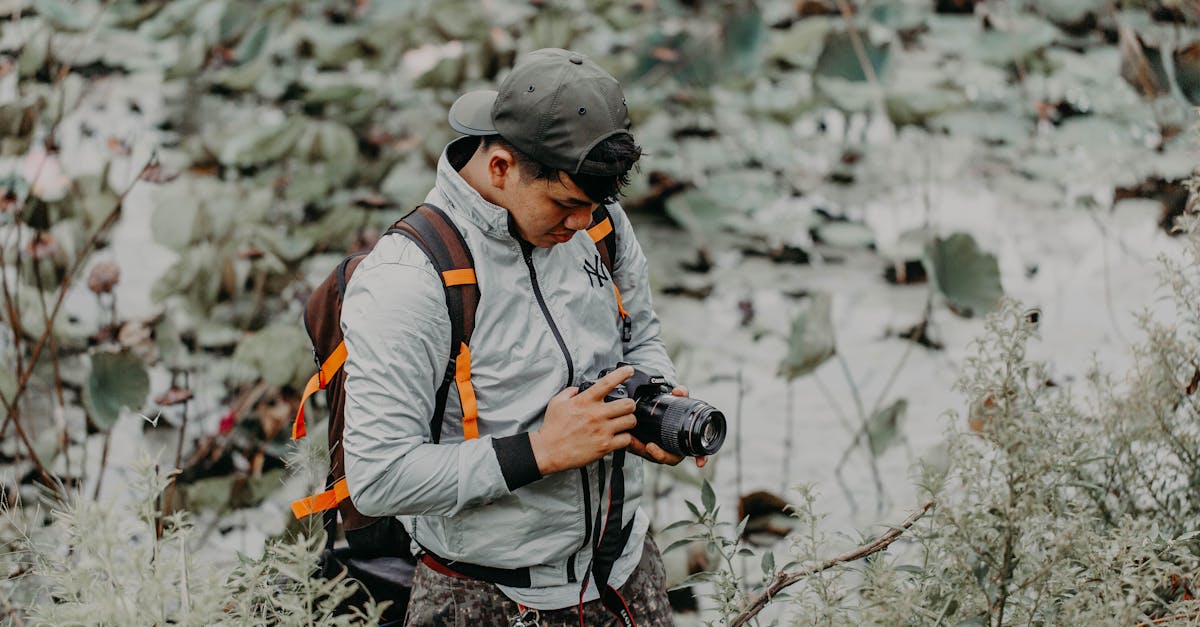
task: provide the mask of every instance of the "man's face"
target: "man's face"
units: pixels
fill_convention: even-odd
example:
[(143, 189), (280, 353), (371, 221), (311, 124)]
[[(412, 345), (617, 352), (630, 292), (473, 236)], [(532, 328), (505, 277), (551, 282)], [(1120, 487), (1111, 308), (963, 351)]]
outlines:
[(577, 231), (587, 229), (590, 225), (592, 212), (597, 206), (565, 173), (556, 180), (541, 180), (528, 176), (517, 176), (509, 191), (504, 205), (512, 215), (520, 237), (534, 246), (548, 248), (571, 239)]

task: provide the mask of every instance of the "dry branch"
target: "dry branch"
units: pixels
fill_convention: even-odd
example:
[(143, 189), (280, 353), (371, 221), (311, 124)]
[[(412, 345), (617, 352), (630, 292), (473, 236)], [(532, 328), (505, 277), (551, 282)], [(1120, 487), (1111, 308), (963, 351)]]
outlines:
[(890, 529), (873, 541), (847, 553), (832, 558), (815, 567), (792, 573), (782, 572), (777, 574), (765, 591), (752, 599), (744, 610), (729, 623), (730, 627), (738, 627), (746, 624), (760, 612), (779, 592), (805, 578), (843, 563), (852, 562), (883, 550), (887, 548), (935, 505), (931, 500), (913, 513), (900, 525)]

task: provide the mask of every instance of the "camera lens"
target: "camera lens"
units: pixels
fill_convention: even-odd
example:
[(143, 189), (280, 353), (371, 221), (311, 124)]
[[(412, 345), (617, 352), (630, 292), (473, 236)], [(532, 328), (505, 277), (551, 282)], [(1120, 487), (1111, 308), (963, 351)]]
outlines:
[(724, 442), (726, 431), (725, 419), (722, 413), (714, 408), (709, 406), (696, 413), (695, 422), (692, 428), (693, 456), (710, 455), (716, 453)]
[(723, 414), (708, 403), (687, 397), (679, 397), (668, 394), (661, 394), (646, 400), (639, 400), (635, 414), (638, 419), (638, 425), (633, 431), (634, 435), (644, 442), (656, 442), (665, 450), (675, 455), (704, 456), (716, 453), (723, 444), (726, 433), (726, 426)]

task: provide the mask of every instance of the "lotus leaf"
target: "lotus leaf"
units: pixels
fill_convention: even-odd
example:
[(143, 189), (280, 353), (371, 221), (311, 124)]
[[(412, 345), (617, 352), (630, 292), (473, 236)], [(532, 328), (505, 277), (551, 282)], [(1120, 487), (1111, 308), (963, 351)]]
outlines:
[(1101, 15), (1107, 11), (1111, 3), (1106, 0), (1039, 0), (1029, 3), (1030, 7), (1056, 24), (1068, 27), (1083, 23), (1089, 15)]
[(685, 227), (694, 234), (701, 237), (715, 233), (722, 227), (727, 214), (726, 210), (703, 190), (690, 190), (685, 192), (671, 196), (666, 203), (666, 213), (678, 224)]
[(867, 425), (867, 432), (868, 442), (873, 455), (878, 456), (885, 452), (898, 438), (900, 422), (906, 412), (908, 403), (906, 399), (900, 398), (890, 405), (881, 409), (869, 418)]
[(266, 56), (262, 56), (242, 65), (224, 68), (215, 71), (210, 75), (212, 82), (232, 91), (249, 91), (255, 88), (259, 81), (266, 76), (271, 67), (270, 61)]
[(404, 207), (414, 206), (423, 200), (435, 182), (435, 174), (420, 158), (411, 158), (394, 165), (380, 184), (380, 191), (389, 198), (397, 202)]
[(819, 76), (814, 78), (815, 91), (828, 101), (839, 110), (850, 112), (858, 112), (871, 110), (875, 103), (878, 89), (865, 82), (849, 80), (831, 76)]
[(117, 353), (107, 352), (94, 353), (91, 357), (91, 371), (85, 390), (84, 399), (94, 425), (103, 431), (108, 431), (116, 423), (122, 408), (136, 411), (142, 407), (149, 393), (149, 376), (145, 365), (141, 359), (127, 351)]
[(976, 110), (961, 110), (944, 113), (929, 120), (930, 128), (942, 130), (952, 136), (975, 136), (989, 142), (1020, 146), (1029, 141), (1035, 131), (1033, 121), (1025, 117), (1005, 112), (992, 112)]
[(161, 11), (157, 12), (154, 16), (140, 25), (139, 31), (143, 34), (156, 39), (164, 39), (173, 35), (179, 35), (193, 32), (194, 21), (196, 14), (201, 7), (208, 4), (208, 0), (172, 0), (165, 3)]
[(122, 0), (124, 1), (113, 2), (105, 9), (102, 15), (103, 23), (109, 26), (125, 29), (133, 29), (146, 20), (152, 17), (165, 7), (169, 3), (164, 0), (160, 0), (149, 2), (144, 2), (137, 0)]
[[(815, 74), (824, 77), (831, 77), (853, 82), (867, 81), (867, 75), (854, 49), (851, 36), (847, 32), (831, 31), (825, 38), (824, 47), (817, 60)], [(862, 43), (866, 55), (875, 76), (882, 81), (888, 64), (890, 48), (889, 43), (875, 44), (864, 37)]]
[(301, 118), (291, 118), (280, 124), (255, 127), (233, 135), (221, 148), (218, 158), (222, 164), (239, 167), (274, 161), (283, 158), (295, 147), (303, 134), (309, 132), (309, 125)]
[(292, 322), (277, 322), (257, 332), (248, 335), (241, 340), (234, 352), (233, 361), (253, 368), (265, 382), (279, 387), (289, 386), (300, 391), (311, 374), (313, 367), (310, 341), (300, 324)]
[(196, 36), (179, 36), (174, 40), (176, 51), (174, 63), (167, 67), (163, 78), (168, 80), (193, 77), (201, 72), (205, 62), (206, 48), (203, 38)]
[(32, 77), (44, 67), (50, 57), (50, 43), (52, 31), (48, 29), (39, 29), (32, 33), (29, 39), (21, 49), (17, 67), (18, 75), (22, 79)]
[(1003, 294), (998, 265), (995, 255), (980, 251), (973, 237), (964, 233), (956, 233), (945, 239), (936, 238), (927, 245), (924, 262), (933, 279), (934, 286), (945, 298), (955, 312), (966, 317), (985, 315), (995, 310)]
[(708, 178), (703, 187), (705, 194), (729, 213), (752, 213), (776, 200), (785, 194), (774, 173), (760, 168), (728, 171), (721, 171)]
[(873, 246), (875, 241), (874, 234), (870, 228), (858, 222), (836, 220), (827, 222), (818, 226), (813, 229), (815, 238), (824, 243), (832, 246), (844, 248), (859, 248)]
[(269, 24), (264, 23), (250, 31), (239, 43), (234, 53), (234, 58), (237, 64), (241, 65), (257, 59), (262, 55), (270, 36), (271, 30)]
[(33, 7), (37, 12), (44, 19), (56, 30), (69, 32), (86, 30), (89, 23), (88, 17), (81, 12), (81, 8), (78, 3), (73, 6), (59, 0), (34, 0)]
[(190, 193), (193, 188), (181, 182), (177, 183), (160, 191), (158, 195), (160, 202), (152, 214), (150, 228), (156, 242), (177, 251), (183, 251), (193, 243), (203, 240), (207, 233), (206, 217), (201, 206), (201, 200)]
[(763, 20), (763, 14), (756, 4), (747, 4), (735, 9), (735, 13), (723, 21), (724, 57), (724, 64), (732, 77), (749, 78), (757, 75), (767, 40), (768, 29)]
[(965, 107), (970, 103), (964, 89), (960, 86), (952, 74), (944, 70), (928, 67), (922, 59), (903, 56), (893, 67), (888, 80), (888, 89), (885, 99), (889, 117), (896, 125), (922, 124), (929, 118), (944, 112)]
[(197, 346), (209, 350), (235, 347), (245, 334), (238, 328), (212, 320), (202, 320), (195, 329), (195, 338)]
[(208, 242), (201, 242), (182, 251), (179, 259), (162, 274), (151, 289), (151, 299), (156, 302), (161, 302), (173, 295), (182, 295), (189, 301), (189, 305), (199, 311), (207, 312), (216, 302), (220, 289), (221, 273), (215, 270), (219, 267), (217, 252), (214, 246)]
[(836, 340), (832, 320), (832, 296), (826, 292), (816, 292), (793, 321), (788, 342), (788, 352), (779, 367), (778, 374), (791, 381), (814, 371), (836, 353)]
[(223, 511), (228, 507), (233, 495), (234, 488), (237, 478), (231, 474), (223, 476), (211, 477), (180, 485), (184, 500), (189, 509), (195, 511)]
[(828, 18), (815, 17), (794, 22), (787, 30), (772, 30), (768, 36), (766, 55), (767, 60), (779, 62), (785, 67), (811, 68), (816, 67), (818, 58), (822, 53), (828, 36), (840, 23), (840, 18)]

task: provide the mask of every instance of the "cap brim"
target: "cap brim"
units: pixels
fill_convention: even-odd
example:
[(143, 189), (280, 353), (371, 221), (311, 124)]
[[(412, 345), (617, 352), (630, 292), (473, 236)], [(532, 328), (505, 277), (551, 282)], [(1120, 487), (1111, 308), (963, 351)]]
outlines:
[(468, 92), (458, 98), (449, 110), (449, 123), (457, 131), (464, 134), (477, 136), (498, 134), (492, 119), (492, 109), (498, 95), (498, 91), (490, 90)]

